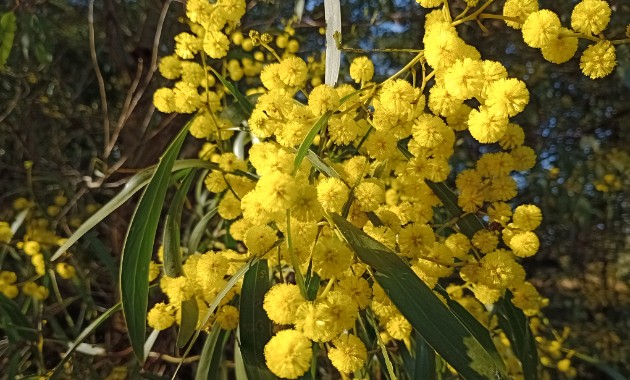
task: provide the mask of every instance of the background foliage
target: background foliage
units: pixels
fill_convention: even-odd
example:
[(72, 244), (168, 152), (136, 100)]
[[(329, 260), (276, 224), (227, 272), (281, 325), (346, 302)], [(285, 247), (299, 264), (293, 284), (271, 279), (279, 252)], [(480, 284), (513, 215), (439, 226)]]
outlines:
[[(93, 45), (90, 49), (89, 1), (75, 0), (23, 0), (0, 6), (0, 12), (15, 11), (17, 29), (13, 48), (0, 78), (0, 220), (16, 197), (32, 194), (42, 209), (53, 202), (55, 195), (64, 194), (70, 199), (51, 223), (69, 235), (76, 227), (71, 218), (84, 218), (89, 204), (105, 204), (125, 184), (128, 176), (156, 162), (160, 154), (181, 128), (185, 120), (157, 115), (151, 102), (152, 91), (163, 81), (152, 70), (156, 57), (172, 52), (172, 37), (183, 28), (177, 21), (184, 11), (181, 2), (109, 0), (94, 3)], [(630, 239), (630, 154), (627, 147), (630, 142), (630, 52), (625, 44), (618, 49), (619, 66), (611, 76), (594, 82), (580, 74), (578, 57), (559, 67), (544, 61), (537, 50), (526, 47), (519, 32), (506, 28), (498, 21), (486, 20), (487, 34), (471, 24), (462, 28), (463, 37), (476, 43), (485, 58), (500, 57), (512, 76), (524, 79), (531, 94), (531, 103), (516, 121), (525, 128), (526, 142), (539, 153), (539, 163), (519, 180), (521, 201), (540, 204), (544, 215), (540, 253), (526, 265), (536, 285), (551, 302), (546, 314), (556, 328), (570, 327), (572, 331), (566, 345), (622, 368), (630, 364)], [(115, 212), (77, 247), (76, 265), (87, 273), (77, 288), (77, 297), (88, 297), (83, 307), (74, 302), (50, 312), (84, 312), (86, 325), (94, 314), (117, 304), (115, 274), (132, 208), (124, 207)], [(418, 48), (421, 42), (424, 11), (411, 1), (351, 0), (342, 4), (344, 46), (366, 49), (397, 47)], [(74, 364), (77, 377), (81, 371), (88, 378), (111, 371), (113, 366), (131, 361), (131, 353), (118, 318), (99, 329), (97, 342), (108, 341), (108, 359), (77, 355)], [(301, 52), (322, 50), (325, 41), (318, 29), (325, 24), (322, 1), (305, 1), (303, 21), (293, 25), (301, 37)], [(293, 11), (294, 2), (252, 1), (242, 29), (280, 30), (279, 17)], [(393, 74), (410, 58), (403, 53), (374, 53), (377, 79)], [(624, 0), (613, 0), (612, 34), (623, 35), (630, 13), (630, 5)], [(542, 7), (568, 16), (575, 1), (553, 0), (540, 1)], [(198, 147), (192, 138), (185, 141), (183, 157), (195, 156)], [(596, 370), (584, 363), (579, 368), (581, 378), (599, 378)], [(466, 151), (456, 158), (463, 163), (477, 159), (480, 152)], [(345, 53), (342, 57), (342, 75), (347, 75), (347, 62), (357, 54)], [(150, 357), (148, 365), (160, 370), (165, 361)], [(10, 360), (2, 355), (5, 342), (0, 342), (0, 367)], [(34, 162), (31, 170), (25, 169), (24, 161)], [(156, 31), (162, 32), (156, 43)]]

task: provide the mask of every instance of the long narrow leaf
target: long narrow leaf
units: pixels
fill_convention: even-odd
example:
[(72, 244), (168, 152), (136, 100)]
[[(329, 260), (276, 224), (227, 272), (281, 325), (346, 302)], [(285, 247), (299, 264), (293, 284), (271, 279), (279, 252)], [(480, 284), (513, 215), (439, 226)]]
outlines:
[(448, 306), (454, 314), (473, 336), (477, 339), (487, 352), (494, 357), (496, 362), (502, 363), (502, 360), (487, 328), (486, 328), (467, 310), (460, 304), (446, 296)]
[(512, 305), (511, 298), (511, 294), (508, 290), (506, 296), (502, 297), (497, 304), (497, 311), (499, 319), (499, 325), (508, 337), (515, 355), (518, 357), (521, 362), (523, 370), (523, 375), (525, 380), (534, 380), (538, 378), (538, 359), (535, 339), (529, 327), (528, 319), (522, 311)]
[(11, 225), (11, 232), (15, 235), (20, 227), (32, 209), (28, 208), (23, 210), (15, 217), (15, 218)]
[(333, 220), (348, 243), (363, 262), (371, 266), (375, 271), (375, 279), (386, 292), (388, 296), (414, 328), (438, 354), (442, 356), (463, 378), (470, 379), (507, 378), (502, 363), (497, 363), (493, 357), (440, 300), (426, 284), (419, 279), (407, 264), (392, 251), (363, 232), (339, 215), (333, 214)]
[(181, 321), (178, 335), (176, 345), (181, 348), (185, 346), (190, 339), (194, 333), (197, 327), (199, 319), (199, 311), (196, 299), (192, 299), (190, 300), (186, 300), (181, 302)]
[(154, 329), (149, 335), (144, 343), (143, 349), (144, 353), (143, 363), (147, 359), (153, 346), (155, 343), (159, 335), (161, 330)]
[(436, 380), (436, 357), (435, 352), (416, 331), (413, 347), (413, 355), (404, 349), (403, 354), (403, 358), (407, 372), (407, 373), (411, 379), (424, 380)]
[(438, 285), (437, 290), (446, 300), (447, 305), (453, 313), (468, 330), (495, 359), (497, 362), (502, 363), (502, 361), (490, 334), (489, 330), (480, 322), (465, 308), (458, 302), (451, 299), (445, 289)]
[(245, 96), (230, 82), (213, 68), (210, 65), (209, 67), (213, 73), (221, 82), (236, 99), (238, 103), (241, 107), (244, 113), (249, 117), (253, 113), (254, 106), (246, 96)]
[(309, 149), (307, 150), (306, 159), (308, 159), (312, 166), (324, 174), (328, 177), (340, 178), (340, 175), (330, 166), (323, 161), (316, 153)]
[(195, 380), (205, 380), (211, 363), (212, 354), (215, 349), (219, 336), (221, 330), (218, 324), (215, 324), (206, 338), (200, 357), (196, 373)]
[(22, 353), (20, 350), (16, 350), (18, 351), (14, 352), (9, 363), (7, 373), (7, 378), (10, 379), (16, 379), (18, 374), (20, 373), (19, 369), (21, 361), (22, 361)]
[[(524, 375), (527, 380), (534, 379), (537, 375), (538, 361), (535, 341), (533, 335), (526, 318), (521, 310), (517, 308), (504, 296), (499, 302), (500, 314), (500, 326), (504, 331), (510, 340), (514, 339), (513, 348), (516, 341), (522, 344), (519, 348), (514, 350), (524, 369)], [(427, 184), (441, 201), (451, 216), (459, 218), (457, 225), (464, 234), (470, 238), (478, 231), (485, 228), (482, 222), (477, 215), (473, 214), (464, 215), (463, 211), (459, 207), (457, 201), (457, 197), (454, 192), (443, 183), (437, 183), (426, 181)], [(408, 160), (414, 157), (403, 145), (399, 143), (398, 148)], [(487, 339), (483, 338), (481, 342), (484, 346), (488, 347)], [(498, 355), (493, 351), (489, 352), (495, 356)], [(510, 321), (509, 318), (517, 318)]]
[[(375, 337), (376, 342), (380, 348), (382, 357), (386, 367), (387, 371), (388, 378), (391, 380), (397, 380), (392, 363), (389, 356), (389, 353), (384, 343), (379, 334), (376, 334)], [(375, 321), (371, 318), (367, 318), (368, 322), (371, 324), (374, 331), (378, 331), (378, 327)]]
[(310, 130), (298, 148), (294, 162), (294, 168), (293, 173), (295, 174), (299, 168), (303, 160), (306, 156), (315, 138), (331, 116), (332, 112), (328, 111), (318, 119), (316, 123), (312, 126)]
[(436, 378), (436, 357), (435, 352), (417, 332), (416, 334), (415, 361), (416, 379), (423, 380), (432, 380)]
[[(312, 275), (307, 276), (305, 283), (306, 290), (307, 300), (311, 301), (315, 300), (316, 297), (319, 290), (321, 280), (319, 275), (313, 272)], [(308, 273), (311, 274), (311, 272)]]
[(190, 235), (188, 246), (188, 250), (189, 254), (193, 254), (196, 251), (205, 231), (207, 226), (209, 222), (216, 214), (218, 208), (213, 208), (205, 215), (201, 219), (194, 228)]
[(17, 20), (16, 16), (14, 12), (8, 12), (0, 16), (0, 35), (2, 38), (0, 41), (0, 68), (3, 68), (6, 63), (12, 49), (16, 30), (17, 30)]
[(426, 181), (427, 184), (436, 195), (442, 202), (451, 216), (460, 218), (458, 219), (457, 224), (462, 232), (463, 233), (470, 238), (479, 230), (484, 228), (483, 224), (476, 214), (467, 214), (465, 215), (459, 207), (457, 201), (457, 197), (453, 191), (444, 183), (435, 183), (430, 181)]
[[(234, 347), (234, 354), (235, 376), (236, 380), (248, 380), (247, 374), (242, 356), (238, 342)], [(237, 343), (239, 339), (238, 329), (237, 332)]]
[[(227, 379), (227, 367), (224, 359), (225, 347), (227, 343), (230, 336), (229, 331), (221, 329), (218, 340), (217, 345), (214, 350), (212, 355), (209, 369), (207, 375), (207, 380), (212, 380), (221, 378), (223, 379)], [(222, 376), (219, 374), (225, 374)]]
[(132, 218), (123, 249), (121, 264), (120, 280), (121, 298), (124, 317), (126, 322), (131, 345), (139, 361), (143, 363), (144, 353), (144, 344), (146, 329), (146, 318), (148, 302), (148, 290), (149, 286), (148, 277), (149, 264), (155, 241), (157, 229), (167, 189), (170, 181), (171, 171), (190, 126), (190, 121), (180, 132), (161, 158), (156, 170), (143, 194)]
[[(158, 166), (152, 166), (136, 174), (132, 177), (118, 194), (91, 216), (57, 249), (51, 258), (51, 262), (57, 259), (89, 231), (122, 205), (136, 193), (148, 184), (155, 171)], [(219, 166), (211, 162), (197, 159), (189, 159), (185, 160), (179, 160), (174, 163), (171, 171), (174, 172), (189, 168), (204, 168), (215, 169)]]
[[(245, 274), (249, 269), (249, 268), (257, 263), (258, 258), (254, 258), (244, 265), (229, 279), (227, 283), (209, 304), (208, 308), (205, 315), (202, 320), (201, 325), (203, 326), (207, 325), (210, 318), (220, 303), (227, 294)], [(178, 371), (182, 364), (184, 359), (188, 354), (192, 348), (200, 334), (201, 330), (197, 329), (194, 334), (182, 357), (182, 361), (178, 365), (173, 375), (172, 379), (175, 379)]]
[(209, 372), (218, 372), (218, 369), (212, 367), (218, 352), (219, 358), (222, 354), (223, 346), (220, 344), (224, 342), (223, 338), (226, 332), (220, 328), (218, 324), (215, 324), (207, 337), (202, 350), (195, 377), (195, 380), (208, 380), (218, 378), (216, 377), (211, 377)]
[(183, 274), (182, 263), (182, 259), (180, 245), (180, 226), (181, 216), (186, 197), (196, 173), (193, 169), (187, 169), (187, 173), (181, 185), (177, 191), (169, 207), (164, 228), (163, 246), (164, 270), (167, 276), (172, 277), (178, 277)]
[(260, 260), (254, 265), (252, 265), (245, 275), (242, 287), (240, 301), (240, 317), (239, 321), (240, 337), (240, 348), (246, 371), (250, 380), (275, 378), (267, 368), (265, 363), (264, 352), (264, 347), (272, 336), (272, 324), (262, 306), (262, 300), (270, 287), (269, 270), (267, 260)]
[(583, 354), (579, 353), (575, 353), (574, 357), (580, 360), (592, 365), (599, 370), (607, 375), (612, 380), (626, 380), (630, 377), (630, 373), (626, 373), (626, 375), (624, 375), (616, 369), (610, 365), (596, 358)]

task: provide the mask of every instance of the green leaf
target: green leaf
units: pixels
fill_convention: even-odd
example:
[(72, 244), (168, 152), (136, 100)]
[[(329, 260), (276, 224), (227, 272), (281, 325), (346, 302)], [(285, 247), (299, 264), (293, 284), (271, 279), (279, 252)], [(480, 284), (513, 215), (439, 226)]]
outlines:
[(312, 127), (300, 145), (297, 151), (294, 163), (294, 167), (293, 174), (295, 174), (299, 168), (303, 160), (306, 156), (315, 138), (331, 116), (333, 112), (329, 111), (320, 117), (317, 121)]
[[(258, 258), (254, 258), (244, 265), (229, 279), (227, 283), (208, 305), (208, 308), (201, 324), (203, 326), (207, 325), (210, 318), (220, 303), (227, 294), (245, 274), (250, 268), (258, 262)], [(174, 379), (183, 362), (183, 360), (188, 354), (194, 345), (201, 331), (202, 330), (197, 329), (194, 334), (182, 357), (182, 361), (178, 365), (173, 376)]]
[[(458, 205), (456, 194), (445, 184), (441, 182), (439, 183), (432, 182), (427, 180), (426, 183), (440, 200), (452, 217), (460, 218), (457, 223), (463, 233), (470, 238), (479, 230), (484, 228), (484, 226), (480, 219), (474, 214), (464, 214), (460, 207)], [(414, 158), (414, 156), (400, 141), (397, 145), (398, 150), (408, 159)]]
[(499, 326), (504, 331), (510, 342), (514, 353), (521, 362), (523, 370), (523, 375), (525, 380), (534, 380), (538, 378), (538, 368), (539, 362), (537, 354), (536, 342), (529, 326), (528, 320), (524, 313), (513, 305), (511, 301), (512, 295), (508, 289), (505, 296), (500, 299), (497, 304), (497, 312), (499, 319)]
[(121, 308), (121, 303), (118, 303), (110, 308), (97, 318), (84, 329), (75, 340), (63, 356), (61, 360), (50, 373), (49, 378), (54, 379), (60, 375), (64, 372), (64, 365), (70, 358), (73, 351), (89, 336), (104, 322), (108, 319)]
[(16, 379), (18, 374), (20, 373), (20, 364), (22, 361), (22, 353), (20, 350), (16, 350), (13, 354), (9, 363), (7, 373), (7, 379)]
[(583, 354), (579, 353), (575, 353), (574, 357), (580, 360), (592, 365), (599, 370), (607, 375), (610, 379), (615, 380), (628, 380), (629, 377), (622, 374), (616, 369), (610, 365), (596, 358)]
[(308, 295), (306, 286), (305, 279), (299, 268), (299, 262), (292, 245), (292, 239), (291, 222), (290, 211), (291, 210), (287, 209), (286, 214), (287, 227), (286, 232), (286, 239), (291, 260), (294, 269), (295, 281), (300, 290), (302, 296), (306, 299), (308, 299)]
[(8, 339), (11, 341), (18, 341), (22, 339), (28, 340), (33, 342), (37, 340), (37, 333), (26, 317), (20, 310), (17, 304), (0, 292), (0, 321), (2, 321), (3, 329), (7, 335)]
[(188, 251), (190, 255), (196, 252), (207, 226), (210, 221), (216, 214), (217, 208), (216, 207), (208, 211), (196, 225), (191, 233), (188, 244)]
[[(379, 344), (377, 338), (378, 330), (375, 330), (369, 318), (372, 318), (370, 310), (361, 310), (358, 316), (356, 325), (356, 334), (363, 342), (369, 352), (376, 352), (377, 347)], [(380, 365), (381, 373), (384, 374), (386, 378), (390, 378), (386, 370), (387, 365), (383, 356), (377, 354), (376, 357)], [(368, 370), (369, 368), (369, 362), (368, 364)]]
[(315, 300), (318, 291), (320, 286), (320, 276), (316, 273), (311, 273), (310, 271), (305, 280), (305, 283), (307, 299), (311, 301)]
[(8, 12), (0, 16), (0, 68), (4, 67), (7, 61), (9, 56), (12, 49), (14, 39), (17, 28), (16, 17), (13, 12)]
[[(230, 335), (228, 331), (221, 329), (218, 341), (218, 345), (213, 352), (207, 378), (209, 380), (219, 379), (221, 369), (226, 370), (226, 364), (224, 359), (225, 347), (230, 337)], [(227, 379), (227, 377), (223, 375), (222, 379)]]
[[(157, 165), (143, 170), (131, 177), (122, 190), (113, 198), (85, 221), (55, 252), (51, 258), (51, 261), (55, 261), (82, 237), (89, 231), (117, 209), (142, 188), (147, 185), (156, 171)], [(174, 172), (190, 168), (207, 168), (216, 169), (217, 167), (215, 163), (197, 159), (189, 159), (185, 160), (179, 160), (175, 162), (170, 171)]]
[(415, 379), (422, 379), (431, 380), (436, 378), (436, 357), (435, 352), (416, 331), (415, 350)]
[(252, 112), (253, 112), (254, 106), (247, 97), (242, 94), (235, 86), (220, 74), (216, 70), (210, 66), (208, 66), (213, 73), (221, 82), (236, 99), (238, 103), (247, 117), (251, 116)]
[(154, 247), (157, 229), (166, 193), (170, 180), (172, 168), (190, 127), (190, 122), (188, 122), (162, 156), (155, 172), (143, 194), (132, 218), (123, 249), (121, 260), (120, 282), (121, 298), (124, 316), (127, 326), (130, 342), (136, 356), (140, 362), (144, 363), (144, 342), (146, 330), (146, 320), (148, 301), (148, 291), (149, 283), (148, 279), (149, 263)]
[(201, 380), (216, 379), (218, 372), (220, 360), (223, 353), (223, 347), (225, 343), (226, 331), (220, 328), (219, 324), (214, 324), (204, 344), (201, 354), (195, 377), (195, 380)]
[(497, 362), (476, 338), (442, 302), (433, 292), (411, 269), (404, 261), (388, 248), (370, 237), (339, 215), (333, 213), (332, 217), (337, 227), (360, 259), (374, 269), (374, 277), (403, 315), (432, 348), (450, 364), (463, 378), (470, 379), (507, 378), (503, 363)]
[[(387, 370), (387, 374), (389, 379), (393, 380), (397, 380), (392, 363), (390, 359), (388, 350), (381, 338), (380, 334), (376, 334), (375, 337), (376, 342), (380, 348), (383, 360), (385, 362), (385, 366)], [(368, 317), (367, 319), (374, 330), (374, 331), (378, 331), (377, 323), (373, 319)]]
[(16, 216), (14, 220), (11, 224), (11, 231), (14, 236), (32, 209), (28, 208), (23, 210)]
[(270, 288), (270, 278), (267, 260), (260, 260), (256, 264), (252, 265), (245, 275), (241, 291), (240, 304), (240, 317), (239, 321), (240, 337), (240, 348), (246, 371), (250, 380), (259, 379), (271, 379), (276, 377), (267, 369), (264, 356), (264, 347), (272, 336), (272, 324), (262, 306), (262, 301), (265, 295)]
[(47, 50), (45, 45), (41, 42), (37, 42), (34, 46), (33, 51), (35, 56), (38, 63), (43, 64), (49, 64), (51, 63), (53, 59), (53, 55)]
[(436, 357), (435, 352), (417, 332), (415, 332), (414, 342), (412, 346), (413, 352), (412, 354), (403, 347), (403, 359), (407, 373), (411, 379), (424, 380), (436, 380)]
[(480, 323), (472, 314), (456, 301), (454, 301), (447, 296), (447, 305), (453, 313), (467, 329), (480, 343), (488, 353), (494, 357), (497, 363), (502, 363), (502, 360), (494, 343), (492, 340), (489, 330)]
[(188, 300), (182, 301), (181, 306), (181, 322), (176, 344), (180, 348), (185, 346), (192, 336), (197, 328), (199, 317), (199, 311), (197, 303), (195, 299)]
[(441, 201), (444, 205), (451, 216), (459, 218), (457, 224), (460, 229), (467, 237), (472, 238), (474, 233), (484, 228), (483, 224), (476, 214), (468, 214), (464, 215), (463, 211), (458, 206), (456, 194), (444, 183), (435, 183), (427, 180), (426, 183)]
[(445, 289), (438, 285), (436, 290), (446, 299), (447, 305), (453, 313), (468, 330), (495, 359), (498, 363), (502, 363), (502, 360), (498, 351), (495, 346), (489, 331), (484, 325), (480, 322), (466, 309), (458, 302), (451, 299)]
[[(248, 380), (247, 374), (242, 356), (238, 342), (234, 347), (234, 354), (235, 376), (236, 380)], [(237, 337), (239, 335), (237, 329)]]
[(183, 273), (182, 260), (180, 242), (180, 226), (182, 210), (189, 190), (196, 173), (194, 169), (186, 169), (187, 173), (175, 195), (169, 207), (167, 214), (164, 228), (163, 243), (164, 270), (167, 276), (172, 277), (180, 277)]
[(340, 178), (340, 175), (330, 166), (323, 161), (316, 153), (309, 149), (307, 151), (306, 157), (312, 165), (314, 167), (322, 173), (329, 177)]
[[(233, 126), (237, 127), (242, 125), (243, 121), (247, 121), (251, 115), (251, 113), (246, 113), (242, 106), (238, 102), (230, 105), (222, 110), (220, 114), (221, 118), (229, 120)], [(253, 95), (244, 96), (252, 106), (256, 103), (261, 94), (253, 94)]]
[[(537, 375), (538, 361), (536, 343), (526, 318), (522, 311), (514, 306), (510, 301), (506, 300), (507, 294), (499, 302), (500, 327), (506, 334), (512, 343), (513, 347), (518, 343), (514, 350), (523, 366), (525, 380), (535, 379)], [(463, 234), (470, 238), (477, 232), (485, 228), (483, 223), (476, 214), (465, 214), (458, 205), (456, 194), (445, 184), (426, 181), (427, 184), (441, 201), (452, 217), (459, 218), (457, 224)], [(495, 346), (485, 333), (481, 334), (479, 327), (473, 321), (474, 317), (464, 314), (465, 309), (450, 305), (462, 322), (488, 351), (493, 357), (498, 358)], [(399, 142), (398, 148), (407, 159), (413, 158), (413, 155)]]

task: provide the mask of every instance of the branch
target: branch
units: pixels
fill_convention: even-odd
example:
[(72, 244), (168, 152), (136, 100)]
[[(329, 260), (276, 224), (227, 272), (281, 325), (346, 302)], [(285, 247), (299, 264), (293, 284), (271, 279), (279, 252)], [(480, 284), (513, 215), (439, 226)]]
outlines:
[(104, 80), (99, 67), (97, 57), (95, 44), (94, 21), (93, 15), (94, 11), (94, 0), (89, 0), (88, 17), (89, 40), (90, 48), (90, 53), (99, 88), (99, 92), (101, 100), (101, 104), (103, 115), (104, 152), (106, 152), (110, 138), (110, 122), (108, 112), (108, 104)]

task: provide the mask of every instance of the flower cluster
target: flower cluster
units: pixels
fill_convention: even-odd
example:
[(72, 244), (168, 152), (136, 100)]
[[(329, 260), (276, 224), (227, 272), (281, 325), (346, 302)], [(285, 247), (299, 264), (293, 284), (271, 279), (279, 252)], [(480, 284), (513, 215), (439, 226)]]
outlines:
[[(64, 238), (58, 236), (51, 219), (59, 215), (62, 208), (69, 200), (63, 195), (56, 195), (49, 205), (42, 206), (39, 211), (34, 202), (22, 197), (16, 198), (13, 202), (13, 224), (6, 221), (0, 221), (0, 244), (5, 252), (11, 252), (14, 260), (4, 260), (8, 257), (4, 257), (1, 262), (2, 268), (12, 268), (0, 271), (0, 293), (10, 299), (16, 299), (22, 293), (25, 297), (43, 301), (49, 296), (49, 282), (46, 278), (51, 272), (65, 280), (72, 280), (76, 275), (76, 270), (73, 265), (65, 262), (58, 262), (54, 268), (50, 268), (50, 252), (52, 248), (59, 246), (65, 242)], [(70, 225), (76, 227), (82, 223), (83, 218), (77, 215), (63, 219)], [(95, 207), (89, 207), (88, 214), (95, 211)]]
[(507, 25), (516, 29), (522, 29), (523, 38), (526, 44), (532, 47), (541, 49), (542, 54), (545, 59), (553, 63), (560, 64), (568, 61), (575, 55), (578, 49), (578, 38), (584, 38), (595, 42), (584, 51), (580, 60), (580, 67), (583, 73), (593, 79), (605, 77), (611, 73), (617, 64), (615, 50), (613, 42), (602, 37), (597, 37), (608, 25), (611, 15), (611, 8), (605, 0), (583, 0), (576, 5), (571, 15), (571, 29), (562, 27), (560, 19), (557, 14), (550, 10), (546, 9), (539, 10), (537, 0), (506, 0), (503, 11)]
[[(147, 319), (148, 325), (157, 330), (163, 330), (169, 328), (175, 323), (180, 324), (182, 316), (182, 302), (191, 300), (196, 304), (198, 312), (198, 327), (203, 328), (208, 307), (227, 283), (227, 278), (235, 273), (245, 262), (249, 255), (238, 253), (232, 250), (222, 250), (218, 251), (209, 251), (203, 254), (196, 253), (189, 256), (183, 265), (184, 276), (175, 277), (161, 276), (159, 284), (161, 289), (168, 299), (168, 303), (161, 302), (154, 305), (148, 314)], [(239, 292), (239, 288), (232, 288), (232, 290), (221, 299), (220, 307), (209, 322), (209, 325), (216, 322), (225, 330), (232, 330), (238, 326), (238, 310), (230, 303)], [(159, 263), (151, 262), (150, 281), (154, 280), (159, 274)], [(158, 252), (158, 260), (161, 261), (163, 249)]]
[[(293, 379), (305, 374), (315, 359), (314, 345), (321, 346), (334, 367), (344, 375), (360, 372), (368, 360), (366, 345), (356, 332), (357, 319), (364, 313), (374, 320), (383, 342), (399, 341), (409, 346), (412, 326), (372, 276), (372, 269), (361, 262), (333, 224), (331, 215), (337, 213), (403, 259), (430, 289), (446, 288), (449, 297), (462, 305), (487, 326), (497, 326), (489, 307), (509, 292), (512, 303), (528, 316), (536, 316), (547, 303), (528, 279), (520, 261), (537, 253), (540, 243), (534, 230), (542, 223), (542, 213), (536, 205), (515, 203), (518, 187), (513, 174), (529, 170), (536, 164), (536, 153), (525, 144), (525, 131), (512, 119), (523, 111), (531, 97), (524, 82), (511, 76), (500, 62), (482, 59), (480, 52), (461, 38), (455, 27), (467, 19), (453, 21), (446, 9), (427, 13), (422, 49), (406, 68), (422, 65), (423, 78), (404, 77), (405, 69), (382, 82), (374, 81), (375, 67), (366, 55), (352, 59), (348, 73), (353, 82), (334, 86), (320, 83), (321, 67), (314, 59), (302, 59), (285, 33), (275, 39), (282, 56), (271, 47), (272, 36), (251, 31), (247, 40), (236, 28), (245, 2), (192, 0), (187, 3), (187, 16), (192, 32), (177, 35), (175, 54), (161, 59), (160, 70), (167, 79), (179, 80), (172, 89), (164, 87), (155, 93), (154, 103), (161, 112), (195, 113), (190, 134), (206, 140), (199, 157), (214, 164), (203, 182), (216, 201), (218, 213), (229, 224), (226, 233), (239, 243), (236, 249), (215, 249), (205, 253), (189, 252), (180, 277), (161, 276), (160, 287), (169, 300), (155, 305), (148, 314), (148, 324), (159, 331), (181, 321), (181, 302), (195, 300), (202, 316), (227, 281), (249, 258), (265, 258), (274, 274), (274, 284), (264, 297), (263, 308), (277, 330), (264, 349), (267, 366), (277, 376)], [(600, 0), (585, 0), (576, 6), (572, 19), (573, 32), (562, 28), (558, 16), (548, 10), (539, 10), (536, 0), (506, 0), (502, 16), (511, 28), (521, 28), (526, 44), (541, 49), (545, 58), (558, 64), (572, 58), (577, 48), (578, 34), (596, 35), (606, 27), (611, 10)], [(216, 82), (208, 58), (222, 58), (232, 80), (259, 76), (261, 87), (255, 88), (255, 107), (241, 126), (224, 116), (226, 89)], [(585, 51), (581, 62), (584, 73), (594, 78), (608, 75), (616, 63), (611, 43), (603, 39)], [(231, 330), (238, 325), (237, 288), (225, 296), (210, 322)], [(263, 65), (263, 58), (241, 62), (230, 58), (228, 32), (234, 45), (248, 52), (261, 45), (276, 61)], [(466, 140), (473, 150), (484, 144), (476, 161), (465, 167), (452, 165), (455, 147)], [(471, 213), (483, 221), (485, 228), (471, 232), (459, 227), (460, 218)], [(436, 183), (455, 187), (456, 204), (447, 205), (445, 196), (435, 192)], [(309, 297), (298, 279), (305, 275), (320, 282), (317, 293)], [(497, 332), (492, 338), (507, 352), (511, 352), (505, 336)], [(226, 149), (235, 130), (239, 131), (237, 150)], [(421, 7), (438, 7), (444, 0), (420, 0)], [(515, 376), (521, 369), (512, 353), (510, 369)], [(158, 276), (160, 263), (152, 263), (151, 280)], [(231, 8), (230, 19), (217, 9)], [(466, 6), (475, 8), (477, 1), (470, 0)], [(242, 137), (252, 144), (243, 149)]]

